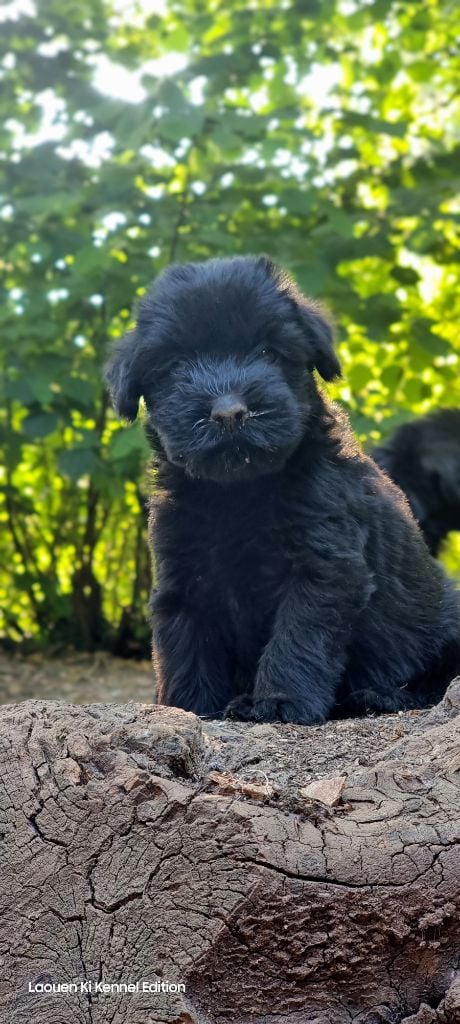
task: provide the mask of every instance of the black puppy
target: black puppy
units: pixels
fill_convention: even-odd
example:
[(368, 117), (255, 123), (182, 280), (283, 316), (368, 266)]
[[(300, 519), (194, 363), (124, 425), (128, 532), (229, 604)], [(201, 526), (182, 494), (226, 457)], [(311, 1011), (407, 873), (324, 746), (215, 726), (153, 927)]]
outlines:
[(310, 724), (334, 715), (421, 706), (442, 693), (458, 661), (460, 629), (456, 600), (442, 569), (432, 559), (401, 492), (356, 445), (346, 419), (318, 390), (313, 370), (329, 381), (340, 372), (329, 323), (321, 309), (301, 295), (292, 281), (266, 257), (227, 259), (169, 267), (140, 305), (136, 329), (117, 347), (106, 374), (119, 414), (134, 420), (141, 395), (146, 401), (149, 436), (158, 460), (157, 494), (151, 509), (151, 534), (157, 565), (158, 592), (151, 598), (159, 701), (206, 715), (228, 715), (260, 721), (280, 720)]
[(432, 554), (437, 555), (443, 540), (450, 531), (460, 530), (460, 409), (442, 409), (403, 425), (382, 445), (372, 451), (372, 456), (405, 493)]

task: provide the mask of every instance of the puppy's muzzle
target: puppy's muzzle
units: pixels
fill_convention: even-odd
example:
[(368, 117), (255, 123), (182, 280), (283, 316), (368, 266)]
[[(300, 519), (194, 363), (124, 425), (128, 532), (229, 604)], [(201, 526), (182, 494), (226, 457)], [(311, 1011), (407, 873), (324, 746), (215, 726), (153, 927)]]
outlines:
[(228, 430), (234, 430), (243, 425), (247, 420), (249, 413), (248, 407), (240, 396), (235, 394), (230, 393), (217, 397), (213, 403), (210, 414), (210, 420), (216, 423), (221, 427)]

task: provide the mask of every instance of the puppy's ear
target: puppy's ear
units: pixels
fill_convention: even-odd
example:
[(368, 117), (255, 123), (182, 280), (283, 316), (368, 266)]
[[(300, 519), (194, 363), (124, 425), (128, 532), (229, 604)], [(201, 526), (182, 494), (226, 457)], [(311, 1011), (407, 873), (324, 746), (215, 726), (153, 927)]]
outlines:
[(342, 374), (339, 360), (334, 350), (333, 344), (334, 338), (332, 326), (320, 305), (299, 296), (295, 301), (297, 311), (305, 337), (312, 354), (312, 363), (311, 368), (316, 368), (321, 376), (326, 381), (331, 381)]
[(341, 375), (341, 367), (333, 345), (334, 338), (332, 325), (326, 313), (320, 304), (306, 298), (286, 272), (279, 267), (267, 256), (260, 256), (257, 263), (264, 271), (268, 277), (274, 280), (282, 294), (288, 298), (295, 313), (296, 319), (303, 332), (305, 342), (308, 347), (310, 358), (310, 369), (316, 368), (325, 381), (330, 381)]
[(105, 368), (104, 377), (111, 395), (114, 406), (119, 415), (131, 421), (136, 420), (140, 398), (143, 392), (143, 379), (140, 362), (141, 345), (138, 333), (134, 330), (127, 334), (114, 346), (108, 362)]

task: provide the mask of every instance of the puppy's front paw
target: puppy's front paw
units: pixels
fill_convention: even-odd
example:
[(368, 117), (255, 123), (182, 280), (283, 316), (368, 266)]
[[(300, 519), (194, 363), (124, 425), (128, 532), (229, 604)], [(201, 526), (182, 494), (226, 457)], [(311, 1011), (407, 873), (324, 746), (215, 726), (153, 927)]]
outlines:
[(293, 723), (303, 725), (311, 725), (323, 721), (322, 717), (313, 714), (306, 708), (288, 700), (283, 700), (275, 698), (256, 700), (249, 693), (236, 698), (229, 703), (225, 711), (225, 717), (260, 723), (265, 722), (276, 722)]
[(230, 719), (234, 719), (242, 721), (250, 721), (254, 720), (254, 706), (252, 696), (249, 694), (242, 694), (230, 701), (225, 710), (224, 717)]

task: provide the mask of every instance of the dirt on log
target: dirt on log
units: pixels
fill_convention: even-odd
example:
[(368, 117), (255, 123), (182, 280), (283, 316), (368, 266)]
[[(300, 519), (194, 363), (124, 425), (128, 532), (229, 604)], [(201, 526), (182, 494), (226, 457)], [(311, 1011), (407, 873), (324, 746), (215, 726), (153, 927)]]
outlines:
[(451, 685), (443, 702), (429, 712), (329, 723), (315, 728), (206, 722), (178, 710), (139, 704), (74, 706), (58, 702), (29, 701), (0, 708), (1, 765), (1, 853), (0, 1020), (13, 1024), (229, 1024), (383, 1024), (456, 1024), (460, 1019), (460, 678)]

